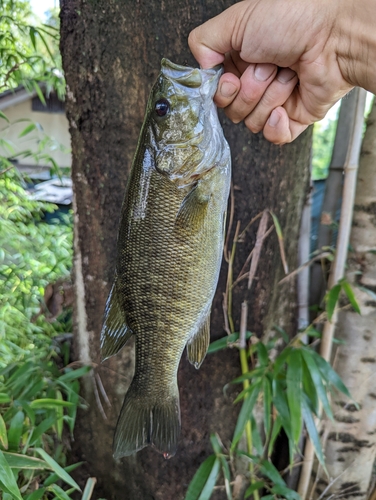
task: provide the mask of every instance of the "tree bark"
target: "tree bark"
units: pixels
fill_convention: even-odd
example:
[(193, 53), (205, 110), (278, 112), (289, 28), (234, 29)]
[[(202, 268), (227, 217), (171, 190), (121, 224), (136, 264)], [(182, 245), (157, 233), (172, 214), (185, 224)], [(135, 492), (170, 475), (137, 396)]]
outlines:
[[(112, 457), (112, 436), (125, 391), (131, 380), (133, 369), (133, 348), (129, 345), (117, 356), (99, 365), (99, 335), (104, 307), (113, 276), (117, 228), (125, 185), (143, 118), (148, 93), (159, 71), (161, 57), (167, 57), (179, 64), (195, 64), (187, 46), (187, 36), (191, 29), (230, 5), (232, 1), (165, 0), (161, 2), (118, 0), (62, 0), (61, 21), (61, 48), (67, 84), (67, 112), (72, 140), (73, 165), (72, 172), (75, 200), (75, 357), (93, 365), (95, 374), (83, 384), (82, 394), (89, 405), (88, 410), (80, 413), (75, 434), (75, 455), (87, 462), (87, 475), (97, 476), (96, 498), (119, 499), (182, 499), (197, 468), (212, 451), (209, 438), (211, 432), (218, 432), (225, 446), (231, 440), (238, 412), (231, 393), (223, 394), (223, 386), (240, 373), (237, 349), (229, 349), (207, 357), (198, 372), (183, 357), (179, 372), (182, 419), (182, 435), (176, 457), (166, 461), (151, 449), (144, 449), (135, 456), (116, 461)], [(243, 229), (251, 218), (267, 207), (278, 216), (284, 233), (287, 259), (291, 269), (296, 266), (300, 216), (308, 181), (311, 134), (307, 132), (291, 145), (280, 147), (269, 144), (259, 135), (252, 135), (242, 124), (236, 127), (224, 119), (224, 128), (232, 150), (234, 170), (235, 222), (240, 219)], [(278, 324), (293, 334), (296, 325), (296, 292), (294, 280), (278, 285), (283, 273), (276, 235), (272, 234), (265, 245), (250, 302), (248, 327), (261, 336)], [(212, 339), (224, 336), (222, 304), (226, 275), (224, 266), (212, 311)], [(235, 273), (239, 272), (255, 241), (257, 223), (238, 246)], [(235, 289), (234, 318), (240, 317), (240, 303), (245, 290), (240, 286)], [(101, 380), (112, 407), (108, 406), (100, 390)], [(212, 498), (223, 498), (223, 492), (219, 491)]]
[(348, 500), (364, 500), (368, 498), (370, 481), (376, 454), (376, 394), (375, 388), (376, 338), (374, 334), (374, 327), (376, 319), (376, 300), (358, 286), (369, 289), (372, 293), (376, 292), (376, 259), (375, 255), (376, 241), (376, 180), (375, 176), (376, 146), (376, 103), (374, 103), (368, 122), (363, 142), (359, 168), (350, 246), (353, 251), (349, 254), (346, 278), (351, 283), (361, 310), (361, 317), (350, 309), (342, 310), (339, 314), (335, 337), (345, 342), (337, 347), (334, 359), (334, 367), (358, 404), (359, 408), (338, 393), (333, 397), (332, 406), (334, 421), (324, 420), (323, 426), (326, 439), (325, 454), (329, 477), (320, 469), (315, 476), (314, 498), (329, 498), (339, 494)]

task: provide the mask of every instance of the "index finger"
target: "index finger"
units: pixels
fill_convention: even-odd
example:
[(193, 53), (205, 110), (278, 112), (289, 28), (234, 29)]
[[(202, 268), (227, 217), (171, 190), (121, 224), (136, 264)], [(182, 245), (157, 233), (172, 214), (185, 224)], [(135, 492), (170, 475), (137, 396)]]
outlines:
[(239, 29), (239, 19), (242, 19), (245, 8), (244, 2), (239, 2), (226, 10), (220, 14), (194, 29), (189, 35), (188, 42), (191, 51), (202, 68), (207, 69), (222, 63), (226, 53), (232, 50), (240, 50), (242, 39)]

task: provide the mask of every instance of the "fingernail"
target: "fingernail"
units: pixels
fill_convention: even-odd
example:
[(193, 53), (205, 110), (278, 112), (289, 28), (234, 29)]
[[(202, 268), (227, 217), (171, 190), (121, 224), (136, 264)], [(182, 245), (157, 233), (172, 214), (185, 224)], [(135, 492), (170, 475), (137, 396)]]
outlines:
[(222, 95), (223, 96), (227, 98), (231, 97), (236, 93), (237, 89), (237, 88), (233, 83), (227, 82), (223, 82), (221, 86), (220, 87), (220, 92)]
[(296, 73), (292, 70), (288, 68), (281, 69), (277, 76), (277, 80), (281, 82), (282, 83), (286, 83), (292, 80), (296, 75)]
[(280, 114), (275, 110), (273, 110), (269, 118), (268, 123), (271, 127), (276, 127), (278, 124), (280, 120)]
[(256, 79), (259, 81), (266, 81), (272, 75), (275, 70), (276, 66), (272, 64), (257, 64), (254, 70), (254, 74)]

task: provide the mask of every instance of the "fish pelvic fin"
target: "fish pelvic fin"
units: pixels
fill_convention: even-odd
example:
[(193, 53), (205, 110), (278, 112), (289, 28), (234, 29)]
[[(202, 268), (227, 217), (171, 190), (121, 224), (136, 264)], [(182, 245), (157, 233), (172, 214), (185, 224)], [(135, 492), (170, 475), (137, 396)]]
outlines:
[(183, 230), (198, 231), (201, 227), (206, 216), (210, 195), (202, 193), (198, 183), (184, 198), (176, 217), (175, 223), (175, 227)]
[(210, 311), (202, 325), (194, 336), (188, 341), (187, 346), (187, 353), (189, 362), (194, 365), (196, 369), (199, 369), (206, 355), (207, 351), (210, 341)]
[(101, 332), (100, 339), (101, 357), (102, 361), (118, 353), (133, 334), (132, 330), (127, 326), (124, 314), (121, 309), (118, 297), (118, 293), (116, 287), (116, 279), (108, 296), (105, 309), (103, 326)]
[(159, 398), (157, 402), (152, 401), (149, 394), (142, 395), (132, 384), (125, 398), (117, 424), (114, 439), (113, 448), (114, 458), (118, 459), (122, 457), (131, 455), (149, 445), (154, 446), (165, 458), (169, 458), (175, 455), (177, 449), (180, 432), (180, 411), (178, 391), (176, 387), (176, 395)]

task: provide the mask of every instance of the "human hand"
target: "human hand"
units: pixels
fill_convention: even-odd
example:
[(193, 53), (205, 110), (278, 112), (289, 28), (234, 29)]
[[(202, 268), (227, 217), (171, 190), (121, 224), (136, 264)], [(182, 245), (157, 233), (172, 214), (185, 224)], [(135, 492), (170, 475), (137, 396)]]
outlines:
[[(192, 53), (203, 68), (209, 68), (223, 62), (226, 71), (221, 78), (215, 98), (216, 105), (225, 109), (227, 116), (236, 123), (244, 120), (247, 127), (254, 133), (261, 131), (268, 140), (277, 144), (291, 142), (311, 124), (323, 118), (332, 105), (347, 93), (361, 78), (356, 79), (351, 74), (349, 60), (357, 60), (356, 46), (350, 55), (350, 41), (354, 41), (346, 26), (351, 25), (352, 20), (345, 3), (302, 0), (246, 0), (234, 5), (218, 16), (208, 21), (191, 32), (189, 42)], [(376, 0), (365, 0), (371, 3)]]

